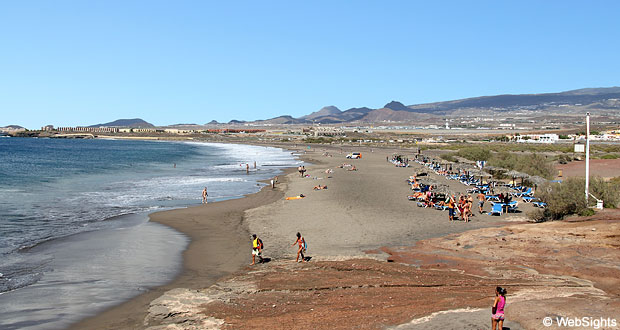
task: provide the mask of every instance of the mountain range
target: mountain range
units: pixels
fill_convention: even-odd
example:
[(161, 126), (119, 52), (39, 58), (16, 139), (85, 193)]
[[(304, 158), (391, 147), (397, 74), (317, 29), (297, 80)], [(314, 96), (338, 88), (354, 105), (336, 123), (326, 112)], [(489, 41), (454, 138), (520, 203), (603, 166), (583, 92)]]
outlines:
[[(233, 125), (251, 124), (259, 125), (314, 124), (362, 123), (395, 122), (419, 122), (429, 119), (466, 114), (472, 116), (509, 115), (516, 113), (527, 113), (547, 115), (568, 114), (572, 111), (580, 114), (586, 111), (605, 111), (613, 116), (620, 116), (620, 87), (609, 87), (607, 88), (586, 88), (556, 93), (528, 94), (511, 94), (477, 97), (430, 103), (407, 105), (394, 100), (377, 109), (365, 107), (351, 108), (343, 111), (334, 105), (326, 106), (307, 115), (296, 118), (289, 115), (284, 115), (269, 119), (250, 121), (232, 120), (226, 124)], [(94, 125), (90, 127), (130, 127), (149, 128), (155, 126), (143, 120), (136, 118), (134, 119), (121, 119), (107, 123)], [(213, 120), (205, 125), (216, 125), (221, 123)], [(191, 126), (196, 124), (179, 124), (174, 126)]]
[(358, 122), (362, 123), (383, 122), (387, 121), (396, 122), (405, 122), (418, 121), (440, 116), (450, 116), (469, 111), (473, 113), (497, 113), (510, 114), (510, 111), (521, 111), (566, 112), (577, 107), (580, 111), (584, 109), (592, 109), (616, 111), (620, 109), (620, 87), (609, 87), (607, 88), (587, 88), (555, 93), (529, 94), (509, 94), (468, 98), (456, 100), (410, 105), (406, 105), (397, 101), (392, 101), (377, 109), (373, 109), (366, 107), (348, 109), (343, 111), (332, 105), (324, 107), (313, 113), (297, 118), (287, 115), (279, 116), (274, 118), (249, 122), (234, 120), (228, 124), (252, 123), (256, 125), (299, 124), (308, 124), (319, 123), (326, 124)]

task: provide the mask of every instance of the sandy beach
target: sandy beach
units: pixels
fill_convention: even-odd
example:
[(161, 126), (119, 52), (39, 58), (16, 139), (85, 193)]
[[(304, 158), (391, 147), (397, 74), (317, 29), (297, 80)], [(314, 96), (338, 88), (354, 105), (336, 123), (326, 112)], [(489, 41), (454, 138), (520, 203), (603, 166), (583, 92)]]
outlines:
[(249, 195), (244, 198), (210, 203), (198, 206), (154, 213), (150, 215), (150, 220), (169, 226), (189, 236), (191, 243), (183, 254), (183, 269), (180, 275), (169, 284), (155, 288), (125, 303), (110, 309), (94, 317), (86, 319), (72, 326), (71, 329), (115, 329), (142, 328), (143, 324), (150, 302), (162, 295), (166, 291), (176, 288), (199, 289), (212, 285), (217, 279), (236, 271), (247, 263), (247, 242), (249, 234), (243, 222), (244, 211), (280, 199), (283, 195), (283, 191), (264, 188), (258, 193)]
[[(153, 214), (151, 220), (168, 225), (188, 235), (192, 241), (184, 256), (184, 270), (175, 281), (75, 325), (74, 329), (142, 328), (165, 329), (242, 328), (314, 329), (319, 328), (386, 328), (424, 329), (433, 328), (472, 329), (488, 328), (495, 286), (501, 285), (509, 288), (506, 328), (539, 328), (542, 317), (550, 315), (576, 315), (583, 306), (596, 307), (598, 312), (587, 316), (616, 317), (619, 304), (618, 292), (612, 284), (619, 274), (620, 258), (617, 243), (619, 231), (617, 213), (601, 213), (588, 221), (529, 224), (523, 212), (496, 217), (477, 213), (471, 222), (449, 222), (447, 212), (418, 207), (406, 198), (410, 191), (405, 180), (420, 167), (399, 168), (386, 161), (386, 157), (398, 152), (412, 158), (412, 151), (322, 147), (304, 151), (308, 177), (301, 177), (294, 169), (281, 176), (277, 189), (266, 188), (245, 198)], [(250, 266), (250, 233), (256, 233), (265, 243), (265, 256), (271, 259), (268, 263)], [(308, 263), (295, 263), (294, 234), (300, 231), (308, 243)], [(465, 185), (430, 174), (437, 180), (444, 180), (454, 191), (465, 192)], [(350, 151), (361, 151), (364, 158), (357, 160), (344, 159)], [(338, 167), (344, 163), (356, 165), (356, 171)], [(306, 195), (303, 199), (285, 200), (301, 194)], [(535, 307), (550, 304), (554, 310)], [(313, 190), (318, 185), (329, 187), (322, 190)], [(584, 250), (595, 242), (597, 248)], [(520, 209), (526, 212), (530, 206), (524, 205)]]

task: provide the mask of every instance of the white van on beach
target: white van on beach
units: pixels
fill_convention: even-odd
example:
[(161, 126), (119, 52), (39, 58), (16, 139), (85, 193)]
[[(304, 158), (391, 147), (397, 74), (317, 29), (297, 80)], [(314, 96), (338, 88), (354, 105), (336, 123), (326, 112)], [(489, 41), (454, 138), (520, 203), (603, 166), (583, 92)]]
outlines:
[(354, 152), (349, 154), (345, 157), (347, 158), (350, 159), (360, 159), (362, 158), (362, 154), (358, 152)]

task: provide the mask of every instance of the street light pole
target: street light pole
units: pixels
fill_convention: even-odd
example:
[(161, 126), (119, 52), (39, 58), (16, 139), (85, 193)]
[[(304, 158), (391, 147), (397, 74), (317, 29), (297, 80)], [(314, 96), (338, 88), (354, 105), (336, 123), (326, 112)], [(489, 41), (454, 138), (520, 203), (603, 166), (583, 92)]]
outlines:
[(586, 147), (585, 145), (586, 150), (585, 151), (586, 155), (585, 174), (585, 194), (586, 206), (587, 208), (589, 193), (589, 152), (590, 140), (589, 136), (590, 132), (590, 114), (588, 111), (586, 114)]

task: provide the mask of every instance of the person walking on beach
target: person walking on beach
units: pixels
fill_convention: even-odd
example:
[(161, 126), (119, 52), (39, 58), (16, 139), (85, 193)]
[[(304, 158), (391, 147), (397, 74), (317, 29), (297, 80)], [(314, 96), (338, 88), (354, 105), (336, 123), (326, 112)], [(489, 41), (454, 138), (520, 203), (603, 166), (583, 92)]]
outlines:
[(256, 234), (252, 234), (252, 264), (250, 265), (255, 265), (255, 259), (257, 255), (259, 259), (259, 263), (263, 263), (262, 252), (264, 246), (262, 240), (258, 238)]
[(249, 174), (249, 164), (246, 163), (246, 174)]
[(480, 214), (484, 213), (483, 208), (485, 200), (485, 194), (481, 191), (477, 196), (478, 200), (479, 212)]
[(495, 293), (496, 295), (492, 308), (492, 330), (497, 330), (495, 329), (501, 330), (503, 329), (504, 315), (504, 310), (506, 302), (505, 296), (507, 292), (505, 288), (502, 288), (498, 286)]
[(207, 198), (208, 194), (207, 191), (207, 187), (205, 187), (202, 192), (202, 202), (203, 204), (207, 204)]
[[(291, 245), (293, 246), (298, 243), (298, 250), (297, 255), (296, 262), (305, 262), (305, 258), (304, 253), (307, 247), (305, 240), (298, 231), (296, 235), (297, 238), (295, 242)], [(301, 255), (301, 261), (299, 258)]]
[(451, 222), (454, 221), (455, 215), (455, 205), (454, 196), (453, 196), (449, 198), (448, 207), (449, 215), (449, 219)]

